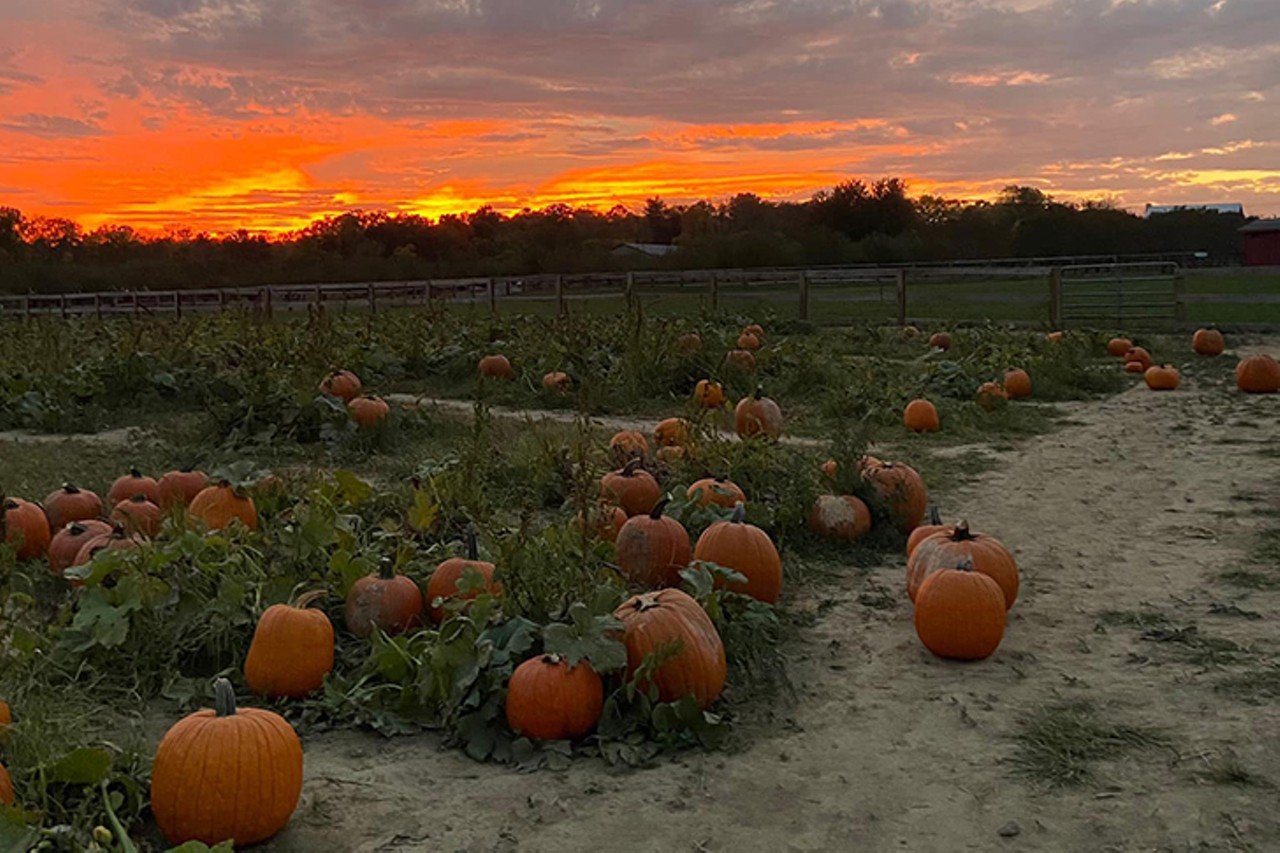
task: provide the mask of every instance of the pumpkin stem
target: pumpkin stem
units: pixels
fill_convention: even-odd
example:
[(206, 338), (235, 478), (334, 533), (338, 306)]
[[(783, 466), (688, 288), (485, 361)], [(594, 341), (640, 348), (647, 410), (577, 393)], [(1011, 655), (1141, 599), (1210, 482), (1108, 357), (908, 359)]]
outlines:
[(87, 530), (79, 521), (74, 521), (69, 524), (67, 528), (72, 536), (80, 536)]
[(117, 539), (122, 539), (127, 537), (127, 532), (124, 525), (119, 522), (112, 522), (112, 530), (111, 537)]
[(382, 561), (379, 572), (380, 579), (385, 580), (392, 580), (396, 578), (394, 559), (389, 556)]
[(740, 524), (745, 520), (745, 507), (742, 501), (737, 501), (731, 517), (731, 523)]
[(136, 466), (129, 469), (130, 473), (133, 478), (138, 479), (143, 476), (140, 470)]
[(477, 532), (474, 523), (470, 523), (468, 527), (466, 537), (467, 559), (475, 562), (478, 558), (478, 553)]
[(322, 599), (327, 595), (327, 591), (323, 589), (316, 589), (299, 596), (294, 602), (293, 607), (300, 609), (305, 609), (313, 603)]
[(69, 481), (64, 483), (62, 489), (65, 494), (78, 494), (81, 490), (72, 482)]
[(128, 499), (131, 502), (137, 504), (144, 503), (148, 501), (148, 499), (146, 495), (142, 493), (137, 493)]
[(940, 513), (938, 507), (935, 505), (930, 505), (930, 524), (934, 526), (938, 526), (942, 524)]
[(3, 498), (2, 501), (3, 509), (7, 511), (19, 508), (18, 503), (12, 498)]
[(636, 597), (634, 605), (634, 609), (639, 612), (644, 612), (661, 606), (661, 602), (658, 600), (659, 592), (656, 591), (642, 594)]
[(633, 476), (640, 467), (642, 462), (641, 458), (633, 458), (624, 465), (621, 471), (622, 476), (629, 477)]
[(561, 656), (557, 654), (548, 653), (543, 655), (541, 658), (541, 662), (552, 665), (558, 665), (563, 660)]
[(762, 384), (757, 384), (754, 394), (754, 399), (758, 400), (762, 399), (764, 391)]
[(952, 541), (963, 541), (972, 540), (974, 537), (970, 530), (967, 520), (962, 520), (956, 527), (952, 537)]
[(237, 710), (235, 692), (229, 680), (221, 677), (214, 680), (215, 706), (216, 717), (222, 717), (234, 716)]
[(649, 517), (653, 520), (659, 520), (671, 499), (670, 495), (666, 495), (657, 502), (649, 514)]

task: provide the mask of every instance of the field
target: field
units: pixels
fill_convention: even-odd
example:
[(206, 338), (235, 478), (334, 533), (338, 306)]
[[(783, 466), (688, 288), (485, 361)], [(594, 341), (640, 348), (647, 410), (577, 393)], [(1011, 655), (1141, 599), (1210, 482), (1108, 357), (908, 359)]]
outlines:
[[(1104, 353), (1113, 330), (1071, 331), (1061, 341), (988, 323), (953, 325), (946, 353), (916, 335), (873, 323), (825, 329), (755, 305), (708, 312), (574, 312), (569, 318), (445, 309), (266, 320), (239, 314), (203, 318), (7, 323), (0, 350), (0, 492), (38, 501), (69, 479), (102, 495), (131, 466), (153, 475), (194, 466), (243, 487), (255, 499), (260, 529), (191, 530), (179, 506), (142, 548), (101, 553), (65, 579), (0, 547), (0, 694), (14, 715), (0, 748), (20, 805), (0, 827), (3, 849), (166, 849), (148, 806), (151, 762), (163, 733), (184, 714), (212, 703), (211, 680), (229, 677), (242, 707), (273, 708), (299, 731), (306, 760), (301, 802), (265, 850), (597, 849), (603, 836), (619, 849), (1268, 849), (1280, 842), (1273, 792), (1280, 781), (1280, 664), (1272, 625), (1280, 593), (1280, 468), (1276, 397), (1236, 391), (1233, 356), (1280, 349), (1275, 336), (1229, 334), (1226, 356), (1196, 357), (1184, 335), (1134, 339), (1182, 373), (1178, 391), (1156, 394)], [(689, 421), (684, 450), (644, 459), (692, 540), (732, 511), (688, 500), (685, 487), (706, 475), (726, 475), (746, 492), (746, 520), (767, 532), (782, 556), (783, 594), (774, 606), (725, 588), (723, 568), (695, 563), (681, 583), (709, 613), (728, 653), (728, 686), (715, 704), (663, 700), (643, 685), (661, 654), (628, 676), (610, 612), (640, 585), (623, 578), (616, 549), (573, 521), (595, 513), (601, 475), (619, 466), (608, 439), (624, 427), (648, 434), (671, 415)], [(1022, 584), (998, 649), (987, 659), (962, 663), (933, 656), (917, 639), (905, 586), (904, 536), (891, 524), (892, 503), (858, 472), (865, 453), (917, 468), (943, 518), (999, 537), (1016, 556)], [(457, 554), (472, 528), (502, 590), (470, 572), (460, 583), (477, 598), (447, 603), (441, 626), (363, 639), (347, 631), (342, 605), (352, 585), (386, 561), (424, 587), (437, 564)], [(509, 727), (502, 709), (511, 670), (541, 650), (588, 659), (604, 676), (606, 703), (595, 733), (576, 742), (531, 743)], [(312, 589), (336, 630), (336, 658), (322, 688), (301, 699), (261, 699), (246, 684), (244, 661), (262, 611)], [(786, 437), (736, 439), (730, 413), (690, 402), (695, 382), (722, 380), (730, 406), (760, 385), (786, 415)], [(817, 536), (806, 523), (816, 496), (855, 494), (871, 507), (871, 531), (851, 543)], [(392, 404), (386, 422), (364, 431), (316, 383), (340, 365)], [(1016, 365), (1032, 376), (1031, 399), (976, 405), (976, 389)], [(733, 372), (722, 359), (749, 321), (767, 330), (753, 371)], [(903, 406), (921, 396), (937, 404), (942, 430), (916, 435), (902, 427)], [(476, 362), (495, 351), (508, 355), (517, 375), (509, 382), (477, 378)], [(572, 390), (559, 394), (539, 381), (549, 370), (567, 371)], [(696, 331), (702, 350), (682, 355), (677, 339)]]

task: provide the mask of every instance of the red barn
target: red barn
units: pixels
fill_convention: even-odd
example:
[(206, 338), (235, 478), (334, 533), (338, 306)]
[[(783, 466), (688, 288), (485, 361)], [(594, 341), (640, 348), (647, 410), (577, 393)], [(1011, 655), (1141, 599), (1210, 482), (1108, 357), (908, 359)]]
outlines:
[(1270, 219), (1259, 219), (1239, 229), (1244, 238), (1244, 264), (1250, 266), (1280, 266), (1280, 217)]

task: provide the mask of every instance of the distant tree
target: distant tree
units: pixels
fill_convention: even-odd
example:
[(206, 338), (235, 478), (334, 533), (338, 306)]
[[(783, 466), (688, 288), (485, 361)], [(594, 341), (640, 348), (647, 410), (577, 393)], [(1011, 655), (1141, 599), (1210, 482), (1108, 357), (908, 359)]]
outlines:
[(647, 200), (644, 211), (645, 231), (645, 238), (647, 242), (663, 244), (671, 244), (680, 234), (680, 212), (669, 206), (659, 197), (654, 197)]

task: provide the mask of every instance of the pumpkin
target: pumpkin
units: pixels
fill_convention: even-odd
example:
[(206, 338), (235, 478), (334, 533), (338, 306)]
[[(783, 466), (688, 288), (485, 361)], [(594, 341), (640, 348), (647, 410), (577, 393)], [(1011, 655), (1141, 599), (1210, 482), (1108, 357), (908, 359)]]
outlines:
[(685, 458), (687, 454), (686, 448), (679, 446), (665, 446), (659, 448), (655, 454), (655, 458), (660, 461), (669, 465), (673, 465)]
[(3, 510), (0, 525), (6, 543), (15, 546), (17, 559), (21, 561), (38, 558), (46, 554), (51, 538), (49, 522), (42, 508), (37, 504), (18, 498), (4, 498), (0, 503)]
[(642, 457), (648, 454), (649, 450), (648, 441), (642, 433), (632, 430), (626, 430), (616, 433), (610, 440), (609, 447), (615, 458), (625, 461), (633, 457)]
[(653, 434), (655, 443), (660, 447), (668, 447), (683, 446), (688, 443), (690, 436), (690, 427), (688, 422), (683, 419), (674, 417), (665, 419), (658, 423)]
[[(99, 552), (104, 551), (134, 550), (140, 547), (145, 541), (135, 534), (129, 534), (121, 524), (114, 524), (109, 532), (100, 533), (86, 540), (72, 562), (71, 567), (81, 566), (90, 563)], [(71, 579), (72, 585), (77, 587), (83, 585), (79, 579)]]
[(1179, 384), (1179, 373), (1172, 365), (1164, 365), (1163, 367), (1153, 366), (1144, 372), (1144, 376), (1147, 386), (1152, 390), (1162, 391), (1175, 390)]
[(944, 351), (949, 350), (952, 344), (951, 336), (945, 332), (937, 332), (930, 336), (928, 341), (928, 345), (933, 348)]
[(602, 679), (585, 660), (571, 666), (558, 655), (547, 654), (524, 661), (513, 672), (509, 681), (505, 704), (506, 720), (513, 731), (530, 739), (547, 741), (578, 740), (591, 732), (599, 721), (603, 708), (604, 696)]
[(1048, 343), (1060, 343), (1064, 337), (1064, 333), (1061, 331), (1054, 331), (1046, 334), (1045, 338)]
[(1214, 328), (1200, 328), (1193, 334), (1193, 350), (1198, 354), (1204, 356), (1219, 356), (1225, 351), (1225, 339), (1221, 332)]
[(910, 599), (916, 600), (921, 586), (927, 577), (937, 571), (954, 567), (966, 561), (974, 571), (992, 578), (1002, 591), (1007, 609), (1011, 608), (1016, 600), (1019, 588), (1019, 575), (1014, 557), (996, 537), (971, 532), (967, 523), (962, 521), (951, 530), (937, 532), (921, 541), (911, 553), (907, 567), (907, 589)]
[(728, 479), (716, 477), (702, 479), (695, 482), (687, 488), (686, 497), (691, 500), (696, 501), (699, 506), (715, 505), (726, 508), (731, 508), (740, 503), (745, 503), (747, 499), (745, 494), (741, 488)]
[(936, 533), (943, 532), (949, 534), (955, 530), (955, 524), (943, 524), (937, 506), (930, 506), (928, 510), (929, 514), (929, 524), (920, 525), (910, 532), (906, 546), (906, 555), (908, 559), (920, 542)]
[(707, 379), (702, 379), (695, 386), (693, 397), (696, 403), (703, 408), (714, 409), (720, 408), (724, 403), (726, 398), (721, 384)]
[(1134, 360), (1136, 361), (1129, 361), (1125, 363), (1124, 371), (1128, 373), (1136, 373), (1140, 374), (1145, 373), (1146, 368), (1141, 361)]
[(660, 701), (671, 702), (691, 695), (703, 709), (712, 704), (723, 690), (726, 674), (726, 658), (723, 644), (711, 620), (695, 599), (678, 589), (664, 589), (633, 596), (616, 609), (612, 616), (624, 625), (622, 639), (627, 651), (627, 676), (631, 679), (649, 655), (670, 655), (651, 673), (650, 680), (639, 685), (644, 689), (655, 687)]
[(757, 351), (761, 345), (760, 341), (755, 335), (744, 332), (737, 339), (737, 349), (753, 352)]
[(756, 370), (756, 360), (754, 355), (751, 351), (743, 349), (734, 349), (727, 352), (723, 361), (723, 367), (728, 371), (735, 371), (742, 374), (750, 374)]
[(981, 384), (977, 390), (976, 401), (979, 407), (986, 411), (992, 411), (1008, 401), (1010, 394), (998, 383), (990, 381)]
[(48, 495), (43, 502), (43, 508), (51, 531), (56, 532), (72, 522), (96, 519), (102, 516), (104, 507), (101, 499), (94, 492), (78, 488), (72, 482), (67, 482), (58, 490)]
[(686, 333), (678, 338), (676, 344), (677, 351), (682, 355), (689, 356), (696, 354), (702, 349), (702, 341), (699, 335), (695, 333)]
[(163, 518), (163, 510), (141, 495), (136, 495), (131, 498), (122, 501), (115, 507), (111, 516), (111, 521), (122, 525), (128, 532), (141, 534), (149, 538), (155, 537), (159, 532)]
[(869, 509), (863, 501), (853, 496), (820, 495), (815, 500), (807, 520), (808, 529), (816, 535), (830, 539), (839, 539), (852, 542), (864, 536), (871, 529), (871, 518)]
[(203, 524), (208, 530), (223, 530), (229, 527), (233, 522), (238, 521), (251, 530), (258, 529), (258, 517), (253, 498), (233, 488), (226, 480), (222, 482), (205, 488), (193, 499), (188, 509), (188, 517), (192, 524)]
[(351, 633), (361, 637), (368, 637), (376, 627), (391, 635), (404, 633), (420, 625), (424, 604), (422, 592), (413, 580), (403, 575), (396, 574), (393, 561), (386, 559), (379, 572), (357, 579), (348, 592), (344, 610), (345, 624)]
[(258, 621), (244, 665), (245, 682), (255, 694), (265, 697), (303, 698), (321, 688), (325, 677), (333, 668), (335, 648), (334, 629), (327, 615), (320, 609), (309, 609), (309, 605), (325, 596), (325, 590), (316, 590), (300, 596), (294, 604), (276, 604), (267, 608)]
[(1268, 355), (1257, 355), (1243, 358), (1234, 370), (1238, 388), (1247, 393), (1277, 393), (1280, 389), (1280, 363)]
[(615, 544), (617, 536), (628, 517), (622, 509), (607, 502), (602, 501), (597, 504), (596, 511), (590, 514), (592, 518), (590, 525), (581, 512), (575, 518), (575, 524), (588, 535), (592, 534), (605, 541)]
[(270, 710), (236, 707), (234, 690), (225, 678), (215, 681), (215, 708), (197, 711), (181, 719), (167, 731), (158, 748), (152, 770), (150, 806), (159, 829), (169, 843), (177, 846), (194, 840), (212, 846), (230, 840), (238, 848), (266, 840), (285, 827), (298, 804), (303, 782), (303, 751), (295, 731), (285, 719)]
[(784, 427), (784, 419), (779, 406), (773, 399), (763, 396), (763, 387), (758, 385), (754, 394), (739, 401), (735, 409), (735, 427), (738, 435), (744, 439), (760, 436), (776, 439), (782, 435)]
[(353, 419), (361, 429), (373, 429), (386, 420), (390, 412), (390, 407), (384, 400), (376, 396), (360, 396), (348, 402), (348, 409)]
[(1007, 394), (1009, 399), (1022, 399), (1031, 396), (1032, 391), (1031, 378), (1025, 370), (1018, 368), (1013, 368), (1006, 371), (1003, 381), (1003, 388)]
[(10, 706), (8, 702), (4, 700), (0, 700), (0, 733), (6, 732), (10, 727), (12, 723), (12, 715)]
[(160, 484), (150, 477), (146, 477), (136, 468), (130, 468), (129, 473), (118, 477), (107, 492), (107, 505), (114, 506), (122, 501), (135, 495), (142, 495), (154, 504), (160, 503)]
[(1153, 361), (1148, 351), (1144, 348), (1135, 346), (1126, 351), (1124, 358), (1127, 363), (1137, 361), (1141, 363), (1144, 371), (1152, 365)]
[(159, 506), (166, 511), (178, 507), (187, 508), (197, 495), (209, 485), (209, 478), (203, 471), (188, 469), (170, 471), (162, 476), (158, 483), (159, 499)]
[(956, 567), (941, 569), (924, 580), (915, 600), (914, 622), (918, 637), (928, 650), (940, 657), (962, 660), (976, 660), (986, 658), (997, 649), (1003, 637), (1005, 625), (1005, 600), (999, 584), (963, 563)]
[(719, 565), (742, 574), (746, 581), (726, 585), (717, 577), (717, 586), (725, 586), (731, 591), (748, 595), (766, 603), (774, 603), (780, 595), (783, 580), (781, 559), (769, 535), (759, 528), (745, 522), (745, 507), (739, 502), (730, 520), (713, 522), (700, 536), (694, 548), (694, 559)]
[[(426, 599), (432, 624), (440, 625), (448, 614), (443, 601), (450, 599), (466, 601), (475, 599), (482, 591), (491, 596), (500, 596), (503, 591), (502, 584), (493, 580), (496, 569), (494, 563), (479, 560), (476, 533), (474, 529), (468, 529), (466, 543), (466, 558), (455, 557), (445, 560), (436, 567), (428, 581)], [(459, 589), (459, 583), (472, 569), (483, 577), (485, 585), (483, 590), (473, 588), (464, 591)]]
[(1126, 354), (1133, 346), (1132, 341), (1126, 338), (1115, 337), (1111, 339), (1107, 345), (1107, 351), (1110, 356), (1119, 358), (1123, 358)]
[(922, 333), (920, 329), (913, 325), (907, 325), (902, 327), (899, 333), (900, 340), (911, 341), (919, 337)]
[(543, 389), (559, 395), (568, 395), (572, 390), (573, 383), (571, 378), (566, 372), (558, 371), (545, 373), (541, 380)]
[(820, 466), (820, 470), (823, 476), (829, 480), (834, 481), (838, 474), (839, 466), (835, 459), (828, 459)]
[(919, 433), (940, 431), (940, 422), (937, 410), (932, 403), (924, 399), (914, 399), (904, 409), (903, 424), (910, 430)]
[(609, 501), (622, 508), (629, 517), (651, 512), (661, 496), (661, 491), (654, 477), (648, 472), (639, 467), (639, 460), (631, 460), (622, 469), (605, 474), (601, 480), (600, 497)]
[(662, 515), (669, 499), (661, 499), (648, 515), (636, 515), (627, 520), (619, 532), (615, 543), (618, 567), (628, 581), (650, 587), (677, 586), (680, 582), (680, 572), (688, 566), (690, 559), (690, 540), (687, 532), (678, 520)]
[(924, 481), (912, 467), (900, 463), (871, 461), (863, 464), (861, 475), (871, 486), (877, 499), (885, 508), (892, 523), (903, 533), (909, 533), (921, 523), (927, 507), (928, 496)]
[(10, 806), (15, 803), (15, 794), (10, 775), (4, 765), (0, 763), (0, 805)]
[(353, 373), (347, 370), (335, 369), (322, 379), (319, 389), (322, 394), (336, 397), (348, 403), (358, 395), (362, 387), (360, 379)]
[(752, 323), (744, 327), (743, 333), (752, 335), (761, 341), (763, 341), (765, 337), (765, 332), (763, 328), (760, 324)]
[(501, 380), (505, 381), (514, 379), (515, 373), (508, 359), (504, 355), (496, 354), (485, 356), (479, 361), (478, 368), (479, 374), (485, 378)]
[(111, 525), (99, 520), (89, 519), (81, 521), (73, 521), (53, 536), (48, 551), (49, 568), (52, 574), (60, 576), (70, 567), (75, 564), (76, 559), (81, 550), (87, 543), (100, 536), (109, 536), (113, 529)]

